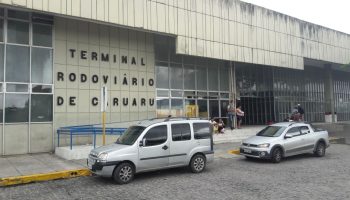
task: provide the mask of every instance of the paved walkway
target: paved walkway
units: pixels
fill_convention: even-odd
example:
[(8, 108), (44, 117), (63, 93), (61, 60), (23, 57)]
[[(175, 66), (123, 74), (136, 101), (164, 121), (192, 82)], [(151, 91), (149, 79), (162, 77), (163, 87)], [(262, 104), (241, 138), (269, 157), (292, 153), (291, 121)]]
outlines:
[(227, 143), (241, 142), (244, 139), (256, 134), (259, 131), (265, 127), (266, 126), (249, 126), (245, 127), (243, 125), (241, 129), (233, 129), (235, 130), (225, 129), (225, 134), (214, 134), (214, 144)]
[(38, 154), (29, 154), (12, 156), (8, 156), (0, 157), (0, 178), (22, 176), (36, 174), (42, 174), (46, 173), (57, 172), (67, 170), (73, 170), (80, 169), (85, 167), (85, 160), (68, 161), (61, 158), (53, 154), (49, 153), (42, 153)]

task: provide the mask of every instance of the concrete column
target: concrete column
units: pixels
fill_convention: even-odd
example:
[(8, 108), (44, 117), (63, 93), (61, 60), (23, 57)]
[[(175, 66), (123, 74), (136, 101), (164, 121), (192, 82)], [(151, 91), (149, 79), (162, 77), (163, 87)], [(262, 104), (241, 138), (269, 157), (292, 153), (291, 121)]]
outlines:
[[(230, 79), (229, 78), (230, 82), (230, 100), (233, 100), (234, 107), (236, 108), (236, 96), (237, 98), (236, 91), (236, 83), (235, 68), (235, 64), (234, 62), (230, 62), (230, 77), (229, 75)], [(237, 128), (236, 116), (234, 116), (233, 121), (233, 127), (236, 128)]]
[(335, 121), (335, 110), (334, 95), (333, 78), (332, 73), (331, 64), (325, 64), (325, 77), (324, 81), (325, 85), (325, 104), (326, 112), (331, 112), (332, 118), (332, 123), (336, 122)]

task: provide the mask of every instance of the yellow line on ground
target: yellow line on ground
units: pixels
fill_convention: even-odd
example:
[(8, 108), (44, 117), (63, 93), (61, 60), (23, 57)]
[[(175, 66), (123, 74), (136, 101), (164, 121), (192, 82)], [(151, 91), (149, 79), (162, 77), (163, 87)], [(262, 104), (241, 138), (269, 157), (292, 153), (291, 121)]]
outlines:
[(234, 154), (239, 155), (240, 154), (240, 150), (238, 149), (234, 149), (236, 150), (229, 150), (228, 153), (230, 154)]
[(61, 179), (65, 179), (83, 176), (90, 176), (91, 174), (90, 170), (86, 169), (79, 169), (75, 170), (68, 170), (56, 172), (41, 174), (36, 174), (25, 176), (10, 177), (4, 178), (0, 178), (0, 186), (6, 186), (22, 184), (33, 182), (45, 181), (52, 180)]

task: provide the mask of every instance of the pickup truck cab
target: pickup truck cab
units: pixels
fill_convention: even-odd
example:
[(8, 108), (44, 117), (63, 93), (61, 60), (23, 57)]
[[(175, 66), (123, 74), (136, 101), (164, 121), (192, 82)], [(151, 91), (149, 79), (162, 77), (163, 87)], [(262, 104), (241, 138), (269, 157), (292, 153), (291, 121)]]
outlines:
[(114, 144), (104, 146), (91, 150), (87, 160), (87, 164), (92, 173), (105, 177), (113, 177), (116, 182), (122, 184), (130, 182), (133, 178), (135, 173), (150, 171), (168, 168), (188, 166), (191, 171), (195, 173), (201, 173), (205, 168), (207, 163), (213, 161), (214, 157), (212, 132), (213, 130), (212, 126), (208, 120), (175, 118), (166, 118), (164, 119), (157, 119), (145, 120), (129, 127), (118, 139)]
[(276, 163), (280, 162), (282, 158), (299, 154), (312, 153), (317, 156), (321, 157), (325, 155), (326, 149), (329, 145), (328, 132), (324, 130), (314, 129), (310, 124), (299, 122), (285, 122), (281, 123), (278, 123), (268, 126), (255, 135), (242, 141), (240, 149), (240, 154), (246, 156), (246, 158), (253, 158), (270, 159)]

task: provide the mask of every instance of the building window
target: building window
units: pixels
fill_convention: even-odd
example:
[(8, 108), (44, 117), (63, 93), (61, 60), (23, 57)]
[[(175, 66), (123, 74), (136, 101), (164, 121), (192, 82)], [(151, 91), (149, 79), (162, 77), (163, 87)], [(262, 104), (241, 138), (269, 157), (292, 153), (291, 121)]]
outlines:
[(2, 44), (0, 44), (0, 82), (3, 82), (4, 78), (4, 45)]
[(5, 122), (8, 123), (28, 122), (29, 120), (29, 95), (27, 94), (6, 94), (5, 101)]
[(33, 46), (32, 51), (32, 67), (31, 65), (32, 73), (32, 82), (35, 83), (41, 83), (52, 84), (52, 49), (42, 48), (34, 48)]
[(53, 117), (53, 97), (52, 93), (53, 83), (53, 67), (52, 30), (53, 18), (50, 16), (13, 10), (7, 10), (7, 12), (0, 8), (0, 87), (5, 89), (1, 92), (0, 99), (0, 112), (3, 112), (3, 101), (5, 106), (4, 121), (6, 123), (46, 122), (51, 122)]
[(157, 62), (156, 65), (156, 84), (157, 88), (169, 88), (169, 69), (167, 65), (167, 63), (161, 62)]
[(32, 94), (31, 97), (31, 121), (34, 122), (48, 122), (52, 121), (52, 95), (36, 94)]
[(195, 70), (194, 66), (189, 65), (185, 65), (184, 70), (184, 87), (185, 89), (189, 89), (194, 90), (195, 88)]
[(7, 28), (8, 34), (7, 33), (8, 37), (7, 40), (9, 43), (24, 44), (29, 44), (29, 22), (25, 22), (12, 20), (8, 20), (8, 30)]
[(3, 30), (4, 22), (4, 20), (2, 19), (0, 19), (0, 42), (3, 42), (3, 34), (4, 36), (3, 32), (4, 28)]
[(52, 47), (52, 28), (50, 25), (34, 24), (33, 25), (33, 45), (38, 46)]
[(29, 82), (29, 67), (30, 69), (29, 60), (30, 60), (29, 53), (29, 47), (20, 46), (14, 45), (7, 45), (6, 50), (6, 81), (9, 82)]
[(171, 64), (170, 69), (170, 77), (171, 89), (183, 89), (183, 74), (182, 65), (180, 64)]
[(0, 121), (2, 124), (3, 120), (3, 95), (4, 94), (0, 93)]
[(211, 69), (211, 66), (208, 70), (208, 72), (209, 76), (208, 74), (209, 82), (208, 80), (209, 86), (209, 90), (219, 91), (217, 90), (219, 90), (218, 85), (218, 68), (216, 67), (212, 67)]

